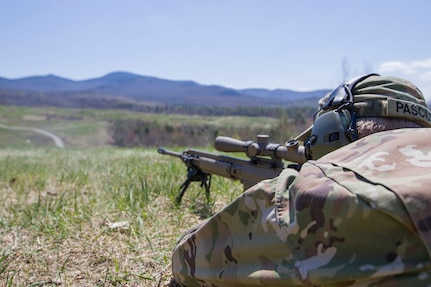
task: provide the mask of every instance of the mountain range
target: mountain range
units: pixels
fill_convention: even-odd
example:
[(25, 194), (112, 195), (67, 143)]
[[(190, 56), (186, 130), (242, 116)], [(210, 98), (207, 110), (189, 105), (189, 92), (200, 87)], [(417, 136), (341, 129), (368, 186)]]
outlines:
[(174, 105), (184, 105), (215, 106), (220, 107), (227, 106), (231, 107), (246, 106), (267, 106), (316, 105), (318, 99), (328, 92), (328, 90), (319, 90), (303, 92), (281, 89), (271, 90), (259, 88), (241, 89), (234, 89), (216, 85), (202, 85), (193, 81), (177, 81), (139, 75), (126, 72), (113, 72), (101, 77), (78, 81), (71, 80), (53, 75), (36, 76), (14, 79), (0, 78), (0, 104), (35, 105), (46, 105), (70, 107), (83, 106), (109, 106), (121, 104)]

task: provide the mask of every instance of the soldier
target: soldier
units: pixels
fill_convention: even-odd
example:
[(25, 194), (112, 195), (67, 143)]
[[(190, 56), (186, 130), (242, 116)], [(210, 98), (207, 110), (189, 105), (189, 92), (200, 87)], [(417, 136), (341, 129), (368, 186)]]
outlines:
[(248, 190), (212, 217), (191, 229), (184, 234), (173, 251), (172, 268), (176, 286), (218, 286), (222, 287), (241, 286), (431, 286), (431, 193), (431, 145), (431, 113), (420, 90), (411, 83), (402, 79), (371, 74), (354, 79), (339, 87), (322, 99), (312, 126), (298, 138), (304, 141), (311, 160), (304, 164), (299, 173), (292, 169), (286, 169), (276, 178), (263, 181)]

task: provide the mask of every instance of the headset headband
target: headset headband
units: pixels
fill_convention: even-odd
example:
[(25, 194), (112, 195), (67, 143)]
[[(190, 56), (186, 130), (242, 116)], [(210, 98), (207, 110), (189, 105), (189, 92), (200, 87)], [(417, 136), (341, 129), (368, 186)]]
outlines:
[(352, 91), (357, 84), (367, 78), (371, 76), (380, 76), (374, 73), (369, 74), (363, 75), (356, 77), (341, 85), (331, 92), (324, 105), (319, 110), (326, 110), (331, 108), (334, 109), (349, 103), (354, 103), (354, 98), (352, 94)]

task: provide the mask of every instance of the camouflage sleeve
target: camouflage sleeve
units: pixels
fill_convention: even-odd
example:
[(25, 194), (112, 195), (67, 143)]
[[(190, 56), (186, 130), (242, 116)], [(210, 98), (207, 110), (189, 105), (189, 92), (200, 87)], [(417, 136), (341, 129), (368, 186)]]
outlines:
[(431, 285), (430, 262), (427, 250), (403, 203), (396, 194), (383, 185), (371, 182), (353, 170), (327, 161), (317, 161), (304, 164), (299, 174), (287, 169), (277, 178), (262, 182), (247, 191), (211, 218), (186, 232), (174, 249), (172, 259), (172, 268), (175, 279), (184, 286), (313, 286), (422, 286)]
[(188, 287), (195, 286), (261, 286), (262, 281), (276, 282), (278, 265), (281, 269), (286, 257), (290, 257), (290, 252), (285, 246), (286, 235), (278, 224), (275, 206), (275, 192), (277, 188), (286, 189), (298, 174), (294, 169), (287, 169), (277, 178), (263, 181), (248, 190), (222, 210), (206, 221), (192, 228), (184, 234), (174, 249), (172, 259), (172, 268), (174, 277), (178, 283)]

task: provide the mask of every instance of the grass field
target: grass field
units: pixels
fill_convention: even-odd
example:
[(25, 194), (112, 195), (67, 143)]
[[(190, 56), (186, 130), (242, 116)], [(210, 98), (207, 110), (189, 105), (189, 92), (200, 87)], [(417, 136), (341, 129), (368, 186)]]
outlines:
[[(246, 127), (251, 128), (256, 127), (264, 130), (277, 125), (278, 119), (267, 117), (245, 117), (240, 116), (212, 117), (206, 117), (186, 115), (177, 115), (151, 114), (136, 112), (116, 110), (74, 109), (67, 109), (47, 107), (36, 107), (6, 106), (0, 105), (0, 124), (22, 127), (42, 129), (55, 134), (61, 138), (64, 142), (66, 147), (105, 147), (111, 145), (111, 140), (109, 132), (109, 127), (114, 119), (131, 120), (144, 120), (147, 122), (157, 122), (161, 127), (167, 124), (174, 125), (180, 123), (184, 125), (196, 126), (208, 125), (222, 127), (230, 127), (240, 129)], [(23, 148), (45, 146), (53, 146), (53, 142), (47, 138), (35, 133), (21, 131), (19, 132), (5, 130), (0, 127), (0, 148), (15, 147), (21, 147)], [(255, 140), (255, 138), (247, 139), (248, 140)]]
[[(175, 199), (181, 184), (186, 176), (186, 168), (180, 160), (159, 155), (155, 149), (122, 149), (107, 146), (106, 126), (111, 117), (140, 116), (133, 114), (117, 114), (113, 111), (70, 110), (12, 107), (2, 106), (0, 110), (0, 123), (15, 126), (27, 126), (46, 129), (62, 137), (66, 143), (66, 149), (56, 148), (50, 139), (28, 131), (0, 130), (0, 286), (167, 286), (170, 279), (170, 259), (171, 251), (182, 232), (212, 214), (242, 192), (241, 183), (213, 176), (211, 200), (207, 201), (203, 190), (197, 182), (191, 185), (180, 206), (176, 206)], [(176, 120), (193, 121), (193, 116)], [(161, 121), (168, 116), (161, 116)]]
[(213, 176), (212, 198), (208, 203), (198, 183), (190, 186), (180, 207), (174, 204), (174, 199), (186, 174), (185, 166), (177, 159), (161, 156), (154, 150), (104, 148), (92, 149), (71, 149), (38, 148), (34, 149), (0, 149), (0, 246), (0, 286), (167, 286), (170, 278), (170, 253), (180, 234), (192, 225), (209, 216), (239, 194), (243, 188), (239, 183)]

